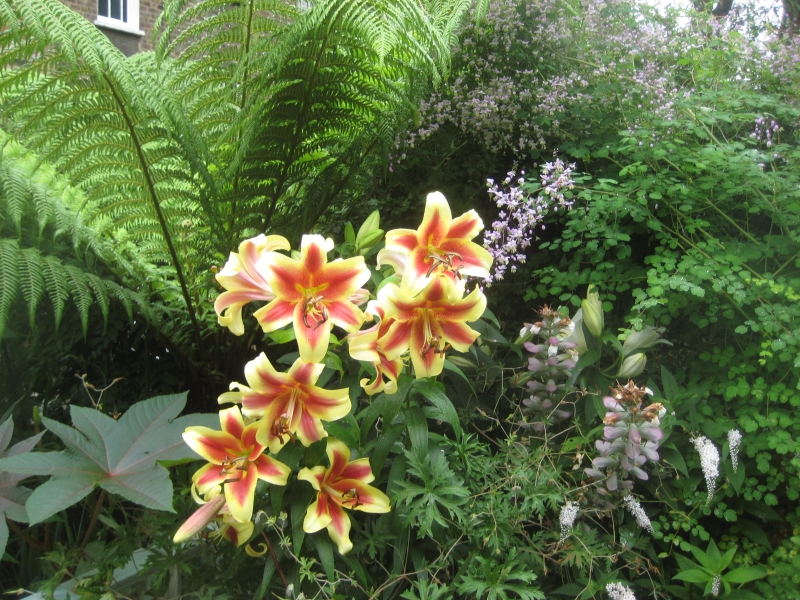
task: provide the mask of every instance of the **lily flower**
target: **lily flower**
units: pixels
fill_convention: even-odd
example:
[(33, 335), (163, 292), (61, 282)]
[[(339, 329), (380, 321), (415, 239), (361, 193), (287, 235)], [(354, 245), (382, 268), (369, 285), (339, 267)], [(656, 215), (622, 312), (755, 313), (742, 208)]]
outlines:
[(251, 536), (254, 529), (254, 525), (251, 520), (241, 524), (233, 518), (226, 504), (224, 496), (218, 495), (204, 504), (179, 528), (173, 539), (173, 543), (180, 543), (203, 531), (211, 522), (216, 520), (221, 521), (221, 526), (208, 537), (224, 537), (230, 541), (238, 547), (245, 543)]
[(276, 235), (266, 236), (262, 234), (254, 238), (240, 242), (238, 254), (231, 251), (228, 261), (216, 277), (221, 286), (227, 290), (218, 296), (214, 304), (218, 317), (218, 323), (237, 335), (243, 335), (244, 329), (242, 318), (242, 307), (253, 300), (272, 301), (275, 295), (259, 269), (259, 262), (265, 254), (277, 250), (290, 250), (290, 243), (282, 236)]
[(243, 413), (247, 416), (260, 418), (256, 438), (258, 443), (269, 447), (272, 453), (277, 453), (286, 442), (296, 438), (305, 446), (328, 436), (320, 420), (335, 421), (347, 415), (351, 408), (349, 388), (327, 390), (314, 385), (324, 368), (323, 364), (305, 362), (299, 357), (285, 374), (277, 372), (262, 352), (258, 357), (245, 365), (245, 376), (249, 386), (233, 382), (230, 387), (240, 391), (223, 393), (219, 398), (219, 402), (241, 402)]
[(246, 426), (239, 407), (234, 407), (220, 411), (221, 432), (200, 425), (187, 428), (183, 434), (184, 441), (198, 454), (210, 462), (193, 475), (193, 484), (200, 495), (210, 499), (223, 492), (232, 517), (243, 524), (252, 518), (255, 489), (259, 479), (278, 485), (285, 485), (291, 470), (288, 466), (265, 454), (266, 445), (258, 442), (256, 436), (259, 424), (254, 422)]
[(397, 392), (397, 380), (403, 366), (403, 361), (398, 358), (392, 360), (388, 359), (378, 341), (382, 337), (387, 333), (394, 320), (385, 318), (384, 310), (377, 302), (371, 301), (366, 312), (379, 317), (380, 321), (370, 328), (351, 335), (349, 342), (349, 351), (352, 358), (359, 361), (372, 363), (376, 371), (375, 379), (370, 383), (368, 378), (360, 379), (360, 385), (369, 396), (382, 392), (391, 395)]
[(308, 508), (303, 525), (304, 532), (313, 533), (325, 527), (341, 554), (345, 554), (351, 550), (353, 546), (349, 538), (350, 521), (343, 508), (372, 513), (385, 513), (390, 511), (390, 500), (384, 493), (368, 484), (375, 480), (367, 457), (350, 462), (350, 451), (344, 443), (334, 438), (327, 438), (327, 453), (331, 468), (320, 466), (300, 469), (297, 479), (309, 482), (317, 492), (317, 498)]
[(377, 341), (388, 361), (397, 359), (408, 349), (417, 378), (439, 375), (443, 370), (445, 352), (451, 346), (460, 352), (466, 352), (480, 334), (464, 324), (476, 320), (485, 312), (486, 298), (478, 288), (462, 299), (463, 285), (444, 275), (439, 275), (430, 281), (426, 288), (415, 297), (396, 285), (388, 284), (381, 289), (378, 296), (378, 302), (383, 307), (386, 317), (394, 321)]
[(263, 264), (265, 278), (276, 298), (255, 313), (265, 332), (275, 331), (291, 322), (294, 327), (301, 357), (305, 362), (314, 363), (322, 361), (327, 351), (332, 325), (336, 324), (349, 332), (356, 332), (365, 319), (363, 313), (350, 298), (358, 302), (366, 298), (359, 288), (370, 278), (370, 272), (361, 256), (344, 260), (338, 259), (328, 264), (327, 252), (333, 249), (333, 241), (318, 235), (303, 235), (299, 260), (273, 252)]
[(648, 326), (639, 331), (632, 331), (628, 336), (623, 343), (622, 349), (623, 357), (629, 357), (640, 350), (646, 350), (657, 344), (662, 344), (673, 345), (668, 341), (660, 338), (665, 329), (661, 328), (656, 329), (651, 326)]
[(432, 276), (447, 272), (453, 279), (459, 279), (464, 275), (487, 278), (493, 259), (487, 250), (471, 241), (483, 228), (483, 222), (473, 209), (454, 219), (446, 199), (439, 191), (427, 195), (424, 217), (418, 230), (404, 229), (395, 229), (386, 234), (385, 252), (379, 257), (386, 263), (394, 265), (389, 253), (400, 253), (408, 255), (403, 269), (401, 286), (411, 297), (420, 292), (427, 284)]

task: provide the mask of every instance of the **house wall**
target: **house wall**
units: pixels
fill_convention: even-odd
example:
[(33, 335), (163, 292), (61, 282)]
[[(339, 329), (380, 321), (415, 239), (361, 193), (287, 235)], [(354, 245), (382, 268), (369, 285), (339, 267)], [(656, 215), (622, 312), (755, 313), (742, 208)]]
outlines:
[[(139, 0), (139, 29), (143, 31), (145, 35), (129, 33), (100, 25), (96, 25), (112, 42), (118, 48), (127, 56), (143, 51), (152, 50), (153, 46), (151, 38), (154, 22), (163, 9), (163, 0)], [(65, 5), (87, 18), (90, 22), (94, 23), (97, 16), (97, 0), (61, 0)]]

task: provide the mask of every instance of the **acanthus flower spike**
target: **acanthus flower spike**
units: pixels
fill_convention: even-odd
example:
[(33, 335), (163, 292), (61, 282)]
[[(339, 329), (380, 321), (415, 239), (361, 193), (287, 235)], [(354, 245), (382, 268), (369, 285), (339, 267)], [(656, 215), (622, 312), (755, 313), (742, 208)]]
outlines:
[(356, 510), (372, 513), (385, 513), (390, 511), (390, 502), (388, 497), (378, 489), (369, 485), (374, 479), (368, 458), (363, 458), (350, 462), (350, 451), (344, 443), (334, 438), (328, 438), (327, 451), (330, 467), (318, 466), (311, 468), (303, 468), (298, 474), (298, 480), (308, 481), (318, 493), (316, 499), (308, 508), (303, 525), (304, 532), (313, 533), (325, 527), (341, 554), (345, 554), (351, 550), (353, 546), (349, 538), (350, 519), (343, 509)]
[(201, 496), (210, 499), (224, 492), (228, 507), (233, 518), (242, 523), (249, 521), (252, 517), (255, 489), (259, 479), (278, 485), (285, 485), (291, 470), (288, 466), (265, 454), (266, 445), (258, 442), (256, 436), (259, 424), (252, 423), (246, 426), (238, 405), (220, 412), (221, 432), (200, 426), (190, 427), (183, 433), (184, 440), (192, 449), (210, 462), (193, 475), (193, 485)]
[(486, 306), (486, 298), (478, 288), (463, 298), (463, 284), (443, 275), (439, 275), (430, 281), (427, 287), (414, 297), (399, 287), (389, 284), (382, 288), (377, 300), (385, 312), (386, 318), (394, 320), (388, 331), (377, 340), (388, 360), (398, 359), (405, 351), (409, 350), (416, 378), (439, 375), (443, 371), (445, 351), (451, 346), (459, 352), (468, 352), (470, 345), (481, 335), (465, 324), (481, 318)]
[(396, 229), (386, 233), (386, 252), (381, 256), (389, 265), (388, 253), (399, 253), (407, 255), (403, 271), (401, 287), (412, 296), (420, 292), (433, 276), (444, 273), (455, 279), (460, 279), (463, 275), (487, 278), (493, 261), (491, 254), (484, 248), (471, 241), (483, 228), (483, 222), (473, 209), (454, 219), (446, 199), (439, 191), (428, 195), (423, 220), (418, 230)]
[(328, 436), (320, 420), (333, 421), (343, 418), (350, 412), (351, 406), (348, 388), (329, 390), (316, 386), (316, 382), (324, 368), (323, 364), (305, 362), (299, 357), (285, 374), (277, 372), (263, 352), (245, 366), (245, 376), (249, 386), (233, 382), (230, 387), (240, 391), (223, 393), (219, 398), (219, 402), (241, 402), (243, 414), (260, 419), (256, 436), (258, 442), (269, 447), (271, 452), (278, 453), (283, 445), (296, 437), (305, 446)]
[(328, 263), (327, 252), (333, 249), (333, 241), (318, 235), (303, 235), (299, 261), (277, 253), (272, 253), (264, 264), (265, 277), (275, 295), (275, 299), (255, 313), (265, 333), (274, 331), (292, 322), (303, 361), (314, 363), (322, 361), (327, 351), (332, 326), (336, 324), (349, 332), (356, 332), (364, 320), (364, 315), (354, 302), (361, 302), (366, 296), (360, 292), (360, 287), (369, 280), (370, 272), (361, 256), (344, 260), (338, 259)]
[(228, 260), (223, 268), (216, 276), (217, 281), (226, 291), (219, 295), (214, 304), (219, 324), (230, 329), (235, 335), (243, 335), (244, 329), (242, 318), (242, 307), (252, 301), (272, 301), (276, 297), (259, 268), (259, 263), (265, 254), (277, 250), (290, 250), (290, 244), (283, 236), (275, 235), (267, 236), (263, 235), (241, 242), (238, 253), (231, 252)]

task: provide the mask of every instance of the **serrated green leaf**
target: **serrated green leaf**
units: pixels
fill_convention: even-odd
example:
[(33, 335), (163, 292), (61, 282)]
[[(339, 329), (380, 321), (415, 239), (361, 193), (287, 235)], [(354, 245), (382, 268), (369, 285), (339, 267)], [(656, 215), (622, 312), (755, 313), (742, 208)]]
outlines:
[(428, 400), (432, 404), (437, 408), (440, 414), (440, 419), (450, 424), (453, 428), (459, 438), (463, 435), (463, 431), (461, 427), (456, 409), (451, 401), (444, 392), (444, 388), (441, 384), (424, 380), (419, 380), (414, 383), (414, 388)]
[[(156, 461), (180, 461), (198, 456), (184, 443), (181, 435), (187, 426), (200, 424), (213, 425), (219, 418), (215, 415), (189, 415), (177, 418), (186, 403), (186, 393), (156, 397), (134, 404), (119, 420), (115, 420), (97, 410), (73, 406), (71, 414), (75, 428), (44, 418), (43, 422), (49, 430), (62, 439), (68, 449), (61, 452), (32, 452), (0, 460), (0, 469), (23, 474), (54, 475), (44, 488), (54, 496), (52, 501), (39, 494), (31, 495), (26, 506), (40, 521), (69, 505), (64, 503), (71, 499), (85, 496), (88, 483), (99, 485), (110, 492), (152, 509), (172, 511), (172, 487), (167, 470)], [(82, 482), (80, 488), (73, 482)]]
[(35, 489), (26, 502), (26, 508), (31, 524), (40, 522), (78, 502), (92, 491), (97, 481), (96, 475), (92, 473), (73, 472), (68, 477), (58, 476), (54, 477)]

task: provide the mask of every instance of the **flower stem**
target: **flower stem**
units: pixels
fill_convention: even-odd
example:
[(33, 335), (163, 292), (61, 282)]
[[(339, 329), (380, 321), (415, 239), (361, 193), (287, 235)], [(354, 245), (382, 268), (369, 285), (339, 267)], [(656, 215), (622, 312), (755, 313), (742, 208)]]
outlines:
[(288, 581), (279, 564), (279, 562), (273, 547), (268, 537), (264, 531), (260, 532), (266, 543), (275, 566), (285, 588), (288, 587)]

